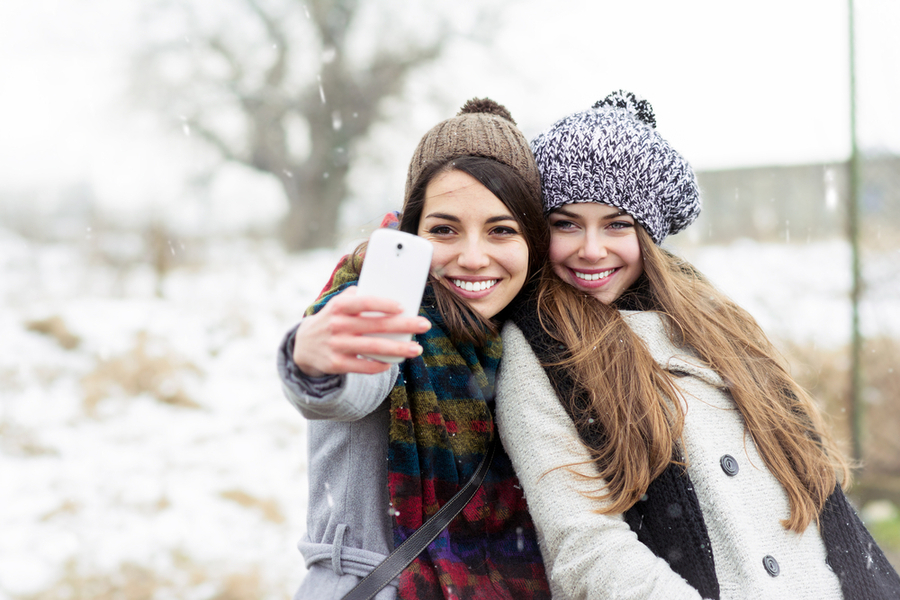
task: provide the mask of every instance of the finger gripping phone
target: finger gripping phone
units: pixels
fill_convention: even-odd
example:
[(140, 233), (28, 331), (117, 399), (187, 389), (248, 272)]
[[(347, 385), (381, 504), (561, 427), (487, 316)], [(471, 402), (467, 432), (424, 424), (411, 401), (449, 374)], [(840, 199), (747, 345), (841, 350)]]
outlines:
[[(371, 296), (391, 299), (400, 303), (403, 317), (415, 317), (418, 313), (430, 268), (433, 246), (428, 240), (412, 234), (384, 228), (373, 231), (366, 248), (358, 284), (358, 296)], [(401, 341), (410, 341), (413, 334), (366, 334)], [(402, 361), (403, 357), (375, 355), (365, 355), (369, 358), (384, 362), (396, 363)], [(374, 316), (381, 316), (383, 313), (367, 313)]]

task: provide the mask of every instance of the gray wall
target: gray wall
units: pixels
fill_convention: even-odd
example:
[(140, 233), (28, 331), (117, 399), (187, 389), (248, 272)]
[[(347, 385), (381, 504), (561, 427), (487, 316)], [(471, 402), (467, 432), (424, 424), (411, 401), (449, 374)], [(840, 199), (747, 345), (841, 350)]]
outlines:
[[(691, 243), (724, 243), (743, 237), (761, 241), (801, 242), (844, 237), (846, 206), (848, 199), (848, 163), (748, 168), (697, 172), (704, 208), (697, 222), (678, 238)], [(868, 157), (863, 162), (860, 202), (861, 210), (861, 231), (863, 239), (881, 239), (896, 240), (900, 232), (900, 156)]]

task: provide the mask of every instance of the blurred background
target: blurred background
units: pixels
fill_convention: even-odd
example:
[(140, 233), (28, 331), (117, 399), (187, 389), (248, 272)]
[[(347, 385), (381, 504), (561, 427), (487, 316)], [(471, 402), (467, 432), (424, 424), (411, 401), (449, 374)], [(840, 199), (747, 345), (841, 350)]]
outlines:
[(508, 108), (528, 138), (619, 88), (632, 91), (653, 103), (660, 131), (697, 169), (705, 205), (698, 223), (668, 242), (757, 318), (783, 352), (793, 372), (819, 399), (839, 440), (857, 466), (851, 498), (896, 567), (900, 564), (900, 374), (896, 370), (900, 324), (900, 50), (894, 39), (900, 4), (894, 0), (762, 0), (749, 4), (707, 0), (620, 2), (483, 0), (479, 2), (391, 0), (33, 0), (0, 6), (0, 468), (0, 600), (289, 598), (306, 569), (294, 545), (305, 529), (306, 449), (304, 420), (282, 398), (274, 366), (275, 348), (321, 288), (339, 256), (367, 237), (386, 211), (400, 209), (408, 161), (421, 135), (472, 97), (490, 96)]

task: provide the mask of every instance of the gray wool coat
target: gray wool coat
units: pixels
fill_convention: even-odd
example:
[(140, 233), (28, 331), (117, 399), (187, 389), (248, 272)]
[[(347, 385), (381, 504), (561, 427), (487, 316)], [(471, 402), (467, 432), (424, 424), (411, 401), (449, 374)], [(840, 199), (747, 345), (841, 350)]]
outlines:
[[(388, 371), (374, 375), (353, 374), (315, 378), (305, 377), (292, 360), (293, 330), (285, 337), (278, 354), (278, 369), (285, 395), (307, 420), (309, 497), (306, 532), (298, 544), (308, 571), (293, 600), (338, 600), (350, 590), (393, 550), (392, 520), (388, 512), (389, 504), (386, 463), (388, 446), (389, 409), (386, 400), (400, 369), (395, 365)], [(376, 594), (376, 600), (394, 600), (397, 595), (396, 580)]]

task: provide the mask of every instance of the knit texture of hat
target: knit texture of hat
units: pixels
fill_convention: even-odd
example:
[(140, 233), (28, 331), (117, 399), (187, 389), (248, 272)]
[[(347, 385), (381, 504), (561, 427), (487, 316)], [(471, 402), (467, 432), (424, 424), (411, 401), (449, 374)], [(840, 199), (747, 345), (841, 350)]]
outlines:
[(548, 212), (569, 203), (599, 202), (619, 208), (632, 215), (658, 245), (668, 236), (684, 229), (696, 219), (700, 212), (699, 190), (694, 172), (688, 162), (658, 134), (652, 105), (628, 92), (618, 91), (597, 102), (592, 109), (565, 117), (534, 139), (531, 145), (541, 176), (544, 210)]
[(423, 171), (429, 164), (448, 161), (461, 156), (480, 156), (494, 159), (515, 169), (536, 193), (540, 193), (540, 175), (535, 165), (528, 142), (505, 107), (487, 98), (481, 99), (473, 98), (464, 104), (457, 116), (440, 122), (424, 135), (413, 154), (409, 169), (406, 186), (407, 198)]

